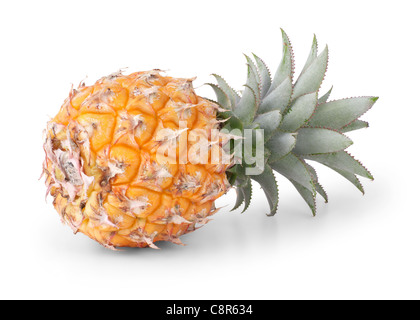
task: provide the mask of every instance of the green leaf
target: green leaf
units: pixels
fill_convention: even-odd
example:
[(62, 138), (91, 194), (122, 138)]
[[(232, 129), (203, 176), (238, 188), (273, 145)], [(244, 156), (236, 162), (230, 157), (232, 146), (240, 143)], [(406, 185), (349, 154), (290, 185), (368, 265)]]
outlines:
[(256, 181), (260, 184), (264, 191), (270, 206), (270, 211), (269, 216), (273, 216), (276, 213), (278, 205), (278, 197), (279, 193), (277, 183), (273, 172), (270, 166), (267, 164), (264, 169), (263, 174), (250, 176), (250, 178)]
[(317, 103), (317, 93), (313, 92), (302, 96), (296, 99), (292, 105), (288, 113), (284, 116), (283, 121), (279, 127), (282, 131), (293, 132), (305, 125), (308, 120), (312, 115), (316, 107)]
[(259, 113), (263, 113), (274, 110), (280, 110), (282, 114), (287, 107), (290, 101), (292, 92), (292, 81), (290, 77), (287, 77), (280, 85), (265, 97), (262, 101), (258, 111)]
[(320, 98), (318, 100), (318, 105), (320, 105), (326, 103), (328, 99), (329, 98), (333, 88), (332, 86), (329, 91)]
[(266, 148), (267, 147), (271, 153), (269, 160), (271, 162), (278, 160), (290, 153), (293, 149), (296, 143), (296, 133), (290, 133), (278, 131), (273, 134), (273, 135), (270, 139), (266, 144)]
[(248, 125), (252, 123), (256, 113), (258, 107), (256, 95), (251, 87), (245, 84), (243, 94), (239, 102), (233, 112), (239, 119), (243, 121), (244, 125)]
[[(313, 41), (309, 55), (305, 64), (302, 70), (301, 76), (306, 70), (307, 70), (312, 63), (316, 60), (318, 52), (318, 44), (316, 36), (314, 35)], [(299, 77), (300, 79), (300, 76)]]
[(250, 204), (252, 196), (252, 184), (250, 178), (249, 180), (248, 178), (247, 183), (242, 189), (242, 190), (244, 197), (244, 208), (242, 212), (242, 213), (246, 211), (248, 208)]
[(341, 170), (352, 174), (356, 174), (367, 178), (373, 180), (373, 177), (369, 171), (365, 168), (363, 166), (360, 162), (356, 160), (349, 154), (345, 151), (334, 152), (336, 153), (326, 154), (312, 155), (308, 155), (302, 156), (306, 159), (315, 161), (325, 165), (335, 170)]
[(231, 210), (232, 211), (233, 211), (240, 207), (244, 201), (245, 198), (244, 193), (241, 187), (236, 187), (236, 192), (237, 196), (236, 198), (236, 202), (234, 206)]
[(254, 54), (253, 54), (259, 73), (261, 77), (261, 92), (262, 98), (265, 97), (265, 96), (270, 88), (271, 84), (271, 77), (270, 72), (264, 61)]
[(317, 215), (316, 214), (316, 195), (310, 190), (306, 188), (300, 184), (292, 180), (290, 180), (297, 190), (302, 197), (310, 208), (312, 212), (313, 216)]
[(328, 196), (326, 192), (322, 186), (319, 182), (315, 182), (315, 184), (316, 192), (320, 194), (323, 198), (326, 204), (327, 202), (328, 204), (329, 199), (328, 201)]
[(250, 87), (251, 87), (255, 94), (257, 99), (257, 105), (259, 106), (261, 99), (261, 79), (259, 74), (257, 68), (251, 58), (246, 55), (245, 54), (246, 61), (247, 59), (248, 71), (248, 77), (247, 82), (246, 84)]
[(212, 74), (213, 78), (214, 76), (220, 88), (225, 92), (229, 99), (231, 103), (232, 108), (233, 110), (235, 105), (239, 102), (240, 98), (240, 97), (227, 83), (222, 77), (216, 74)]
[(279, 110), (274, 110), (276, 111), (272, 111), (255, 116), (257, 117), (254, 119), (254, 123), (258, 124), (260, 128), (260, 129), (264, 129), (264, 141), (266, 141), (270, 139), (279, 126), (282, 119), (282, 116)]
[(294, 154), (290, 153), (281, 159), (274, 162), (270, 162), (271, 167), (278, 172), (290, 180), (298, 183), (309, 190), (315, 191), (315, 189), (311, 174), (306, 167), (303, 161)]
[(236, 172), (232, 171), (229, 168), (226, 172), (226, 176), (229, 183), (229, 185), (234, 185), (236, 181), (237, 177), (237, 176)]
[(331, 101), (321, 105), (319, 105), (315, 113), (309, 123), (310, 126), (323, 127), (327, 127), (333, 129), (340, 129), (354, 121), (370, 109), (377, 100), (379, 98), (373, 97), (357, 97), (359, 98), (354, 98)]
[(340, 132), (349, 132), (357, 130), (364, 128), (368, 128), (369, 127), (369, 123), (365, 121), (360, 120), (356, 120), (354, 121), (348, 125), (347, 125), (340, 129)]
[(359, 189), (362, 193), (363, 194), (365, 193), (364, 190), (363, 186), (359, 179), (358, 179), (356, 175), (353, 174), (346, 171), (341, 170), (337, 169), (334, 169), (334, 170), (348, 180), (354, 185), (355, 185), (357, 189)]
[(232, 110), (232, 106), (230, 101), (226, 93), (218, 86), (214, 84), (210, 83), (206, 83), (206, 85), (208, 85), (212, 88), (215, 93), (217, 98), (217, 102), (221, 105), (221, 107), (227, 110)]
[(308, 154), (313, 154), (330, 153), (340, 151), (345, 149), (354, 143), (350, 139), (339, 132), (328, 129), (320, 128), (301, 128), (298, 132), (296, 145), (293, 151), (294, 153), (299, 155)]
[(293, 100), (301, 96), (309, 93), (318, 91), (324, 78), (327, 67), (328, 61), (328, 46), (312, 63), (301, 75), (294, 85), (294, 89), (292, 99)]
[(238, 129), (242, 131), (244, 129), (242, 121), (235, 116), (231, 111), (221, 114), (224, 116), (227, 114), (229, 116), (225, 119), (229, 118), (224, 127), (222, 128), (227, 128), (225, 129), (230, 130)]
[(276, 72), (269, 90), (268, 93), (271, 93), (275, 89), (288, 77), (292, 78), (294, 65), (293, 54), (292, 48), (288, 37), (286, 33), (281, 29), (283, 41), (283, 57), (281, 62)]
[(320, 194), (324, 199), (327, 204), (328, 201), (328, 196), (321, 184), (320, 185), (319, 180), (316, 171), (312, 166), (305, 162), (304, 161), (305, 165), (306, 166), (312, 177), (313, 182), (314, 181), (316, 192)]

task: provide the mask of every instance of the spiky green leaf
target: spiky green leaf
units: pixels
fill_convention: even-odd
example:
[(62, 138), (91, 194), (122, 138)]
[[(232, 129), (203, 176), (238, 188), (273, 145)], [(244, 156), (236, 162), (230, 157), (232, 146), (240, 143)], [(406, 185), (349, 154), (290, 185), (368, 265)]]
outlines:
[(328, 195), (323, 187), (319, 182), (315, 182), (315, 186), (317, 194), (321, 195), (322, 199), (323, 198), (325, 203), (328, 203), (329, 201)]
[(354, 121), (370, 109), (377, 100), (377, 97), (359, 97), (355, 98), (345, 99), (328, 102), (319, 106), (309, 123), (310, 126), (325, 127), (333, 129), (340, 129)]
[(269, 203), (270, 209), (270, 213), (267, 215), (271, 216), (275, 214), (277, 210), (278, 204), (278, 198), (279, 192), (276, 180), (273, 172), (270, 166), (267, 164), (264, 169), (263, 173), (259, 175), (250, 176), (250, 178), (258, 182), (263, 189)]
[(292, 81), (290, 77), (288, 77), (275, 89), (266, 96), (262, 101), (258, 111), (259, 113), (263, 113), (268, 112), (274, 110), (280, 110), (282, 114), (287, 107), (290, 101), (292, 92)]
[(354, 121), (348, 125), (340, 129), (340, 132), (349, 132), (357, 130), (364, 128), (368, 128), (369, 127), (369, 123), (365, 121), (360, 120), (356, 120)]
[(283, 48), (283, 57), (281, 62), (276, 72), (269, 90), (268, 93), (271, 93), (275, 89), (288, 77), (292, 78), (293, 76), (294, 60), (293, 55), (293, 51), (288, 37), (282, 28)]
[(218, 86), (214, 84), (210, 83), (206, 83), (206, 85), (208, 85), (212, 88), (216, 95), (217, 101), (221, 107), (225, 109), (226, 110), (231, 110), (232, 108), (232, 106), (230, 101), (226, 93)]
[(299, 75), (299, 79), (303, 73), (309, 68), (316, 59), (318, 54), (318, 44), (317, 40), (316, 35), (314, 35), (312, 44), (310, 52), (306, 62), (302, 70), (302, 72), (300, 76)]
[(362, 184), (356, 175), (349, 173), (349, 172), (337, 169), (334, 169), (334, 171), (335, 171), (341, 175), (346, 179), (352, 183), (356, 188), (364, 194), (364, 188)]
[(256, 113), (258, 107), (257, 100), (256, 96), (252, 88), (246, 85), (241, 98), (239, 102), (233, 112), (239, 119), (243, 122), (244, 126), (248, 126), (252, 123)]
[(296, 133), (289, 133), (280, 131), (276, 131), (270, 139), (266, 144), (266, 147), (270, 150), (271, 154), (268, 162), (273, 162), (279, 160), (288, 154), (292, 151), (296, 143)]
[(233, 211), (239, 208), (243, 203), (245, 198), (244, 193), (241, 187), (236, 187), (236, 202), (234, 206), (231, 210), (232, 211)]
[(261, 94), (262, 98), (265, 97), (265, 96), (270, 88), (271, 84), (271, 77), (270, 72), (264, 61), (254, 54), (253, 54), (261, 79)]
[(330, 97), (331, 93), (333, 89), (333, 85), (328, 92), (324, 94), (321, 98), (318, 99), (318, 105), (320, 105), (327, 102), (329, 97)]
[(294, 154), (290, 153), (281, 159), (274, 162), (270, 162), (270, 166), (275, 170), (290, 180), (292, 180), (300, 184), (306, 188), (310, 190), (315, 191), (315, 189), (311, 174), (306, 167), (303, 161)]
[(245, 55), (246, 61), (247, 59), (248, 70), (248, 74), (247, 85), (252, 88), (256, 96), (257, 100), (257, 105), (259, 105), (262, 98), (261, 95), (262, 95), (261, 84), (261, 78), (257, 68), (253, 61), (249, 56)]
[(279, 128), (283, 131), (294, 132), (305, 124), (312, 115), (316, 107), (317, 103), (317, 93), (313, 92), (302, 96), (295, 100), (287, 114), (284, 115), (283, 120)]
[(213, 78), (214, 76), (220, 88), (225, 92), (229, 99), (231, 103), (232, 108), (239, 102), (240, 98), (240, 97), (228, 84), (225, 80), (225, 79), (220, 76), (216, 74), (212, 74)]
[(305, 163), (305, 164), (312, 177), (312, 179), (315, 185), (316, 192), (320, 194), (324, 199), (327, 204), (328, 201), (328, 196), (326, 192), (322, 186), (319, 182), (318, 176), (315, 169), (310, 165), (306, 162)]
[(258, 124), (260, 129), (264, 129), (264, 141), (266, 141), (270, 139), (280, 125), (282, 118), (282, 116), (279, 110), (276, 110), (257, 115), (254, 120), (254, 123)]
[(302, 74), (296, 82), (294, 88), (292, 99), (293, 100), (303, 95), (313, 92), (317, 92), (319, 89), (325, 76), (326, 71), (328, 62), (328, 46), (312, 63)]
[(238, 164), (229, 169), (229, 172), (234, 173), (236, 176), (235, 187), (243, 187), (247, 184), (247, 180), (249, 179), (245, 173), (245, 167), (242, 165)]
[(298, 132), (296, 145), (293, 151), (294, 153), (299, 155), (308, 154), (313, 154), (328, 153), (340, 151), (345, 149), (354, 143), (350, 139), (339, 132), (328, 129), (320, 128), (301, 128)]
[(315, 184), (316, 192), (321, 195), (325, 202), (326, 203), (328, 203), (329, 199), (328, 200), (328, 195), (323, 187), (319, 182), (315, 182)]
[(242, 189), (242, 190), (244, 197), (244, 207), (242, 212), (245, 212), (248, 208), (251, 202), (252, 196), (252, 186), (251, 179), (248, 179), (247, 183)]
[(336, 169), (344, 171), (352, 174), (356, 174), (367, 178), (373, 180), (373, 176), (371, 174), (360, 162), (356, 160), (349, 154), (345, 151), (341, 151), (337, 152), (328, 154), (308, 155), (302, 156), (306, 159), (315, 161), (325, 165), (331, 168), (336, 170)]
[(317, 215), (316, 214), (316, 194), (311, 191), (300, 184), (292, 180), (290, 180), (297, 190), (301, 196), (310, 208), (312, 212), (313, 216)]

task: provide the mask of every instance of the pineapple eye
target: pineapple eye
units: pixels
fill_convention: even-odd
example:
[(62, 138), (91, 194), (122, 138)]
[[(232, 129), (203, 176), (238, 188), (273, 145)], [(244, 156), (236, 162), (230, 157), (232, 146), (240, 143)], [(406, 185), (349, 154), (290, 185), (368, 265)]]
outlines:
[(132, 90), (132, 95), (135, 96), (141, 95), (139, 94), (141, 93), (138, 87), (134, 87), (133, 92)]

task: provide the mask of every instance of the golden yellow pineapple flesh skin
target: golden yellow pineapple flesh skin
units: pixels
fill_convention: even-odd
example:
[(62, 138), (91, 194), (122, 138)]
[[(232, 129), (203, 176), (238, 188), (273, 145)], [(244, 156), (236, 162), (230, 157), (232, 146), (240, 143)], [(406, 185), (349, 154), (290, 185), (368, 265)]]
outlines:
[[(208, 133), (212, 130), (218, 130), (219, 124), (216, 118), (217, 105), (195, 94), (191, 79), (181, 79), (162, 76), (158, 70), (124, 75), (117, 73), (101, 79), (91, 86), (80, 85), (78, 89), (72, 90), (56, 116), (48, 124), (46, 131), (44, 173), (48, 190), (54, 199), (53, 204), (64, 222), (72, 227), (75, 232), (81, 232), (109, 248), (124, 247), (156, 247), (155, 241), (169, 241), (180, 244), (179, 237), (206, 223), (209, 216), (215, 212), (214, 201), (229, 189), (225, 173), (229, 164), (197, 163), (175, 161), (163, 163), (157, 159), (157, 149), (164, 142), (158, 137), (162, 129), (172, 130), (176, 134), (180, 134), (182, 125), (187, 126), (187, 131), (196, 130)], [(177, 157), (186, 153), (192, 142), (188, 141), (186, 146), (177, 145)], [(209, 141), (212, 149), (222, 147)]]

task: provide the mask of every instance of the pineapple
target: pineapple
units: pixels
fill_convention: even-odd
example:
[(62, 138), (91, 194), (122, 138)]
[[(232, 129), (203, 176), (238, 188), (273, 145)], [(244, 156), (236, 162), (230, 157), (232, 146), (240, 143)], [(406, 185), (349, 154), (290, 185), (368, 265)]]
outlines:
[(317, 193), (328, 201), (326, 193), (320, 184), (315, 169), (305, 161), (313, 160), (333, 169), (347, 179), (363, 192), (363, 188), (357, 176), (373, 179), (372, 174), (344, 150), (353, 143), (343, 133), (367, 127), (369, 123), (357, 119), (372, 107), (378, 97), (365, 97), (328, 101), (331, 90), (319, 97), (319, 91), (327, 68), (328, 48), (319, 54), (316, 36), (306, 63), (297, 80), (293, 82), (294, 68), (293, 50), (286, 34), (282, 29), (283, 47), (283, 58), (273, 78), (261, 58), (254, 55), (254, 59), (246, 56), (248, 71), (247, 81), (241, 94), (233, 90), (221, 76), (214, 75), (217, 84), (209, 84), (216, 94), (217, 102), (197, 96), (192, 85), (193, 79), (182, 79), (163, 76), (160, 70), (138, 72), (128, 75), (118, 72), (102, 78), (90, 87), (81, 82), (77, 89), (72, 89), (57, 115), (48, 123), (45, 133), (43, 172), (46, 178), (47, 191), (54, 199), (53, 203), (61, 218), (75, 233), (81, 232), (108, 248), (131, 247), (156, 247), (156, 241), (167, 241), (182, 245), (179, 237), (204, 225), (216, 211), (214, 201), (233, 187), (237, 193), (236, 209), (243, 205), (245, 212), (251, 201), (252, 179), (260, 184), (268, 200), (271, 216), (277, 212), (278, 188), (273, 170), (289, 179), (315, 215)]

